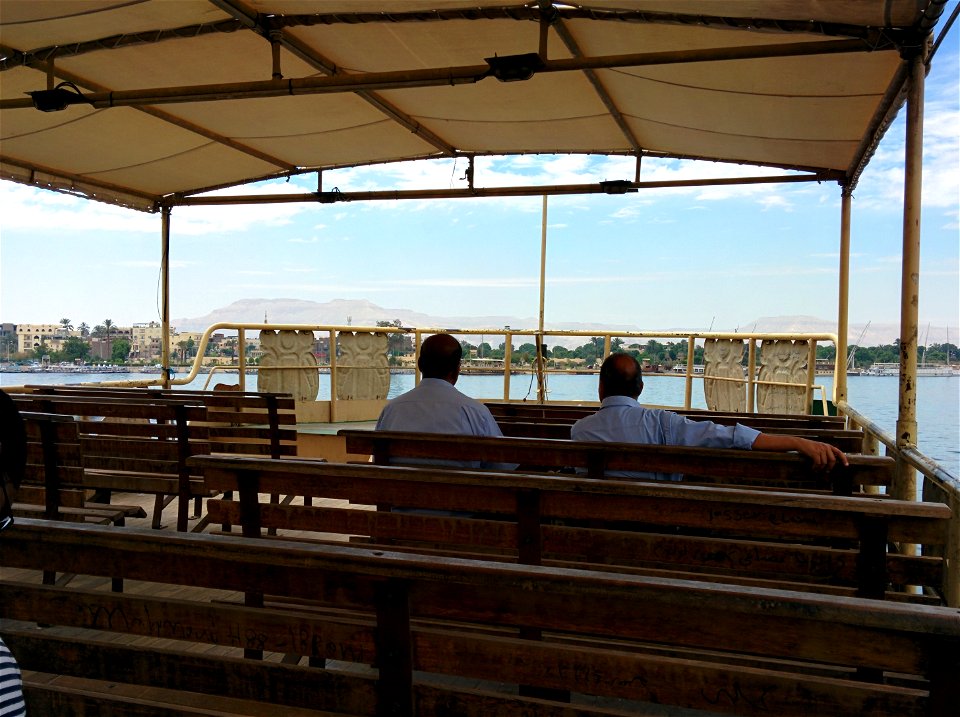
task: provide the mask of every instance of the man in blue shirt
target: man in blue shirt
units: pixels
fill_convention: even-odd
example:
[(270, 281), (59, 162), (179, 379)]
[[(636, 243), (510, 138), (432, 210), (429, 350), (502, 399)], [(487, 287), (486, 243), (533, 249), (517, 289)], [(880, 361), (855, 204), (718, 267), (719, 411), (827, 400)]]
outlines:
[[(462, 349), (460, 343), (450, 334), (434, 334), (422, 342), (418, 365), (423, 377), (418, 386), (388, 402), (381, 413), (375, 430), (403, 431), (498, 437), (503, 435), (490, 410), (480, 402), (465, 395), (454, 387), (459, 377)], [(503, 469), (510, 470), (517, 466), (512, 465), (463, 461), (428, 461), (432, 464)]]
[[(630, 354), (616, 353), (607, 357), (601, 367), (598, 392), (602, 404), (596, 413), (578, 420), (571, 429), (571, 439), (578, 441), (599, 441), (773, 451), (796, 451), (808, 457), (816, 470), (828, 470), (838, 462), (848, 464), (845, 454), (834, 446), (794, 436), (766, 434), (744, 425), (727, 426), (705, 421), (693, 421), (671, 411), (643, 408), (637, 400), (643, 389), (642, 372), (639, 364)], [(681, 480), (683, 475), (646, 472), (611, 471), (607, 475), (614, 477), (652, 478), (660, 480)]]

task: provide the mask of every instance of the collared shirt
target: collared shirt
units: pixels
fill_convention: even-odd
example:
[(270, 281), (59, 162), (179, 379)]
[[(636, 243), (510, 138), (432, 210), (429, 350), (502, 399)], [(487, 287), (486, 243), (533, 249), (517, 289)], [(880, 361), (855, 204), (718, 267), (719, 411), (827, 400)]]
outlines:
[(4, 643), (0, 639), (0, 715), (15, 717), (25, 717), (26, 711), (22, 691), (21, 674), (18, 666), (13, 656), (9, 651)]
[[(750, 450), (760, 432), (752, 428), (738, 424), (732, 427), (707, 421), (694, 421), (671, 411), (645, 408), (634, 399), (626, 396), (609, 396), (602, 401), (598, 411), (577, 421), (571, 428), (571, 439), (579, 441), (596, 441), (722, 448), (732, 448)], [(645, 472), (611, 471), (606, 474), (612, 477), (629, 477), (679, 481), (683, 474), (672, 474)]]
[[(462, 393), (446, 380), (434, 378), (423, 378), (415, 388), (389, 401), (381, 413), (375, 430), (401, 431), (499, 437), (502, 433), (494, 417), (486, 406)], [(430, 461), (424, 460), (415, 462), (473, 468), (479, 467), (512, 470), (516, 464), (501, 464), (473, 461)], [(405, 462), (414, 463), (413, 459)]]

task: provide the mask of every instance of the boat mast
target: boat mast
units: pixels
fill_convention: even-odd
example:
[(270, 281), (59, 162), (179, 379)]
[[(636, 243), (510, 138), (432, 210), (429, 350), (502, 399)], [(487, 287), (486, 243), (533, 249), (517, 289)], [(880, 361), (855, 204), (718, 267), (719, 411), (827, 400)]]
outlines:
[(872, 321), (869, 320), (859, 335), (855, 345), (847, 360), (847, 369), (855, 368), (855, 354), (862, 344), (862, 340)]

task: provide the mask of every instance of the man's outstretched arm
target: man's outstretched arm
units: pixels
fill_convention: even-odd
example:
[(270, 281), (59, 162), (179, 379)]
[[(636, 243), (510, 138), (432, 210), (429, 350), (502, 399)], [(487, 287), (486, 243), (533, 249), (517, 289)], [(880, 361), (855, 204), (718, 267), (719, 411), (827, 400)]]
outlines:
[(795, 436), (760, 433), (755, 440), (752, 446), (753, 450), (785, 452), (794, 451), (801, 453), (811, 460), (815, 469), (820, 470), (831, 470), (838, 461), (844, 465), (848, 465), (847, 457), (842, 451), (832, 445)]

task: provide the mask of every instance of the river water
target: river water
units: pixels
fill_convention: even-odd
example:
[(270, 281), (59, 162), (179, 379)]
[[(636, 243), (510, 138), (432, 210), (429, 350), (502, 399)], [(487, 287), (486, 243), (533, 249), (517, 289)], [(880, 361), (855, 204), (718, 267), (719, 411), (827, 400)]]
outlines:
[[(960, 377), (920, 377), (917, 382), (918, 447), (954, 475), (960, 475)], [(894, 436), (897, 413), (898, 381), (895, 377), (850, 376), (848, 380), (849, 403), (890, 435)], [(0, 385), (51, 384), (152, 379), (147, 374), (81, 374), (45, 373), (0, 373)], [(555, 401), (575, 401), (596, 400), (597, 379), (596, 375), (550, 375), (548, 379), (548, 397)], [(668, 375), (646, 375), (641, 402), (654, 405), (681, 406), (684, 400), (684, 382), (681, 377)], [(464, 375), (456, 386), (471, 397), (499, 400), (503, 398), (504, 382), (502, 375)], [(516, 400), (536, 400), (536, 382), (528, 375), (512, 375), (510, 382), (510, 398)], [(213, 376), (202, 375), (183, 388), (209, 388), (218, 383), (237, 383), (238, 375), (234, 374), (213, 374)], [(409, 373), (392, 374), (389, 398), (413, 388), (414, 376)], [(691, 402), (694, 408), (705, 408), (702, 383), (694, 380)], [(319, 400), (328, 400), (330, 396), (329, 374), (320, 375)], [(832, 376), (817, 376), (817, 384), (822, 385), (828, 398), (832, 393)], [(256, 390), (256, 374), (245, 377), (248, 390)]]

